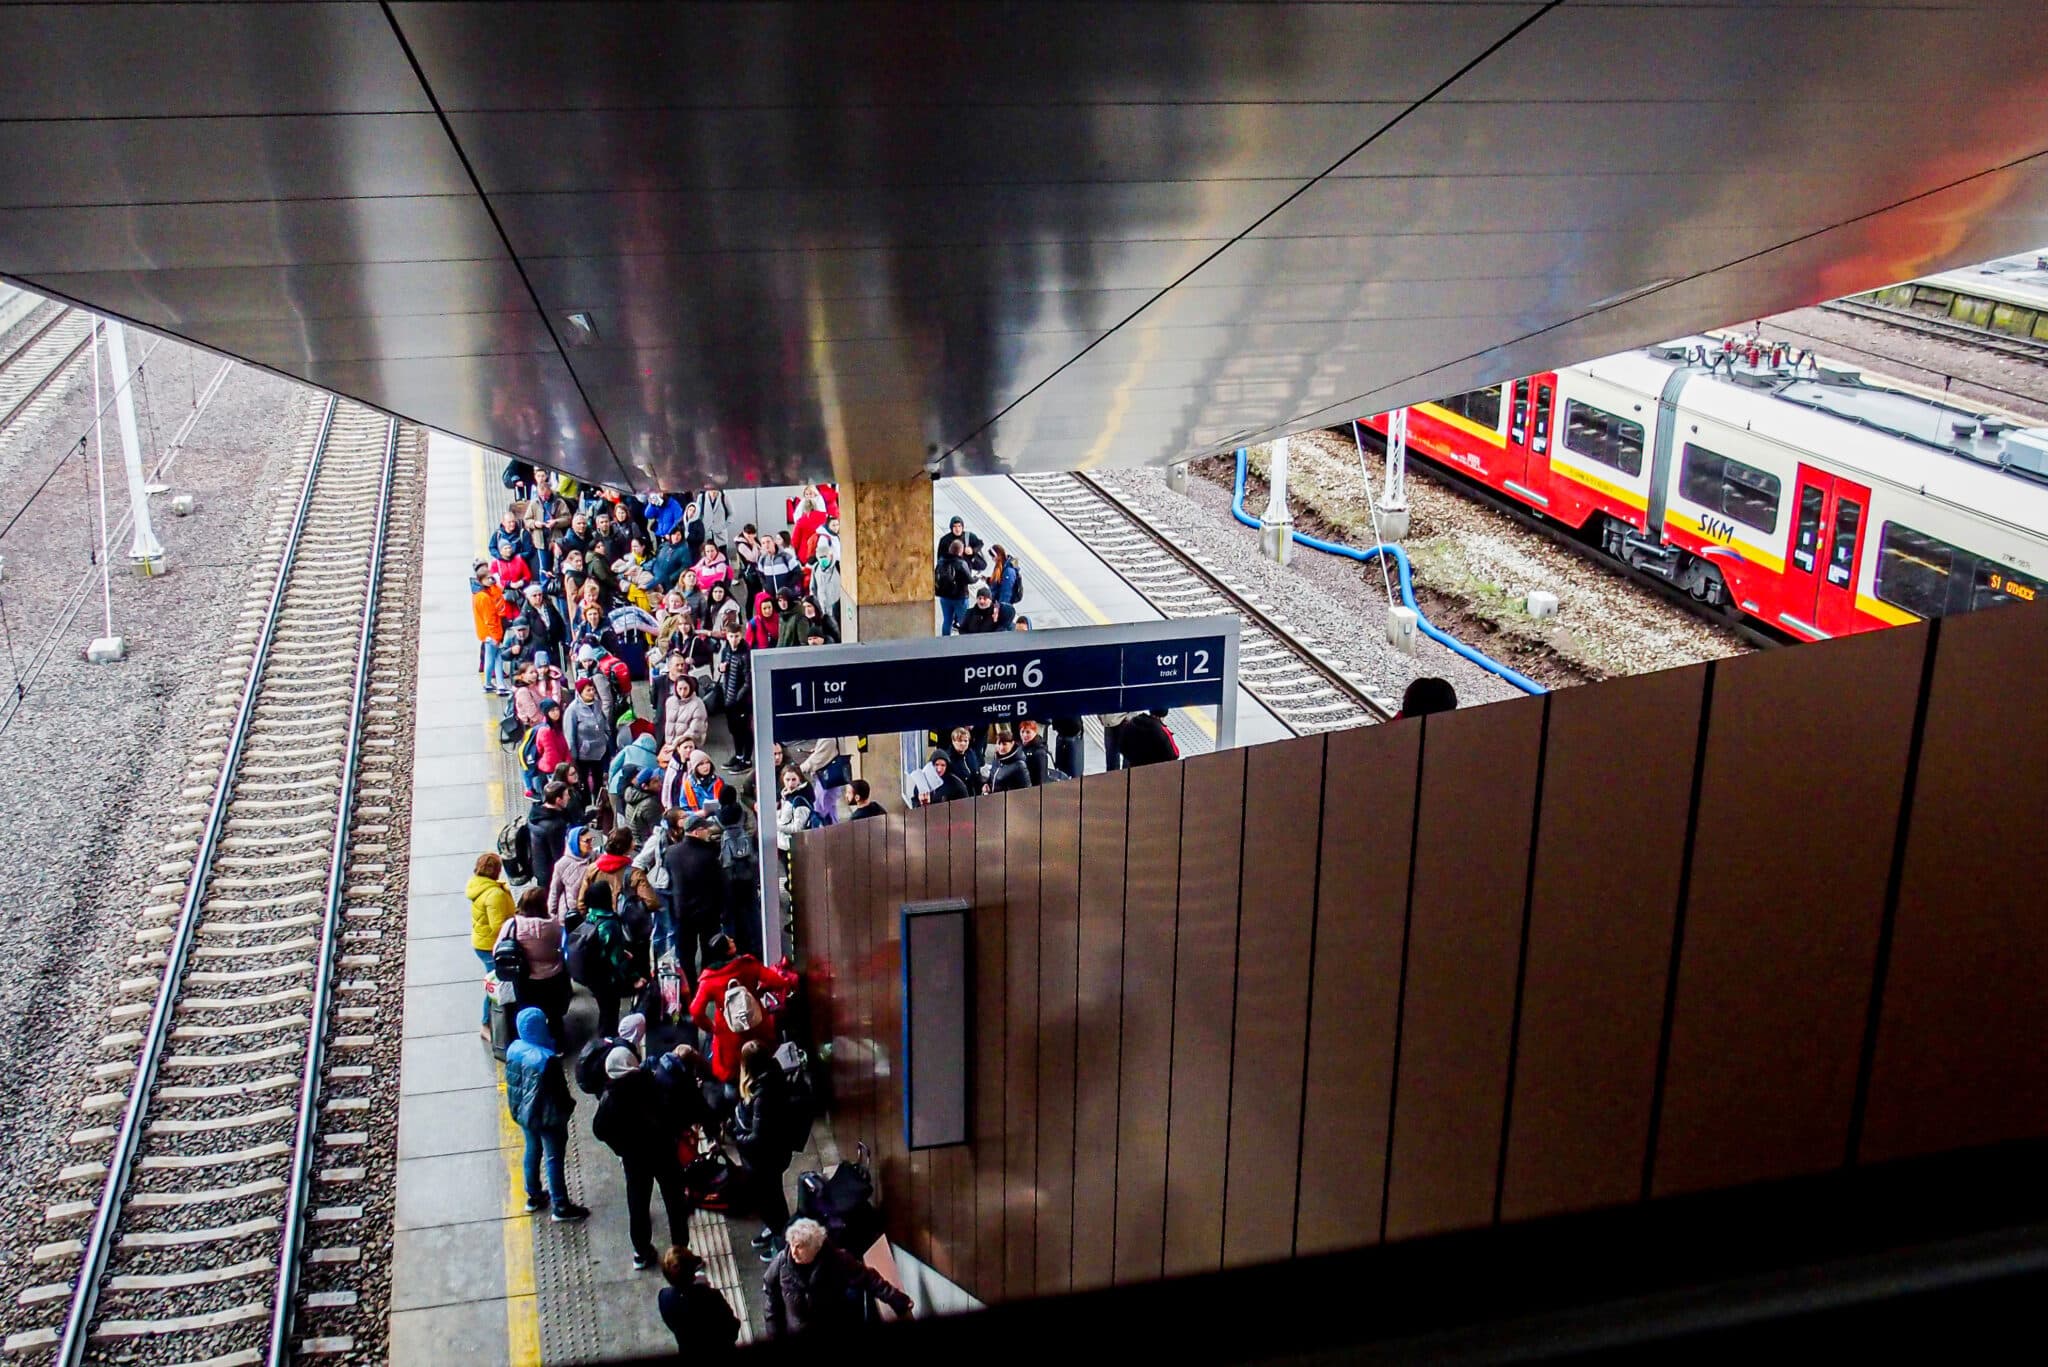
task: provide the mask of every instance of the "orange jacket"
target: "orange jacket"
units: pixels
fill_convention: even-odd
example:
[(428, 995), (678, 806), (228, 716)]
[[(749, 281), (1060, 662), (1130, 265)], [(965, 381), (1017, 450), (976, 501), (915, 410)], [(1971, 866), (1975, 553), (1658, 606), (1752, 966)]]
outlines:
[(502, 590), (493, 583), (483, 587), (472, 595), (472, 605), (475, 628), (479, 639), (499, 642), (503, 640), (505, 599)]

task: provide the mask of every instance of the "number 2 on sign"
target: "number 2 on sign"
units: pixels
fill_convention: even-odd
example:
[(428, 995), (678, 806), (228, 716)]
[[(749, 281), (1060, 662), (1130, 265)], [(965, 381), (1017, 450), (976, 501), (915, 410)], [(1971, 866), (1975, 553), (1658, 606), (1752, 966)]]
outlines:
[(1195, 662), (1191, 674), (1196, 675), (1201, 675), (1208, 672), (1210, 653), (1205, 650), (1197, 649), (1192, 652), (1195, 658)]

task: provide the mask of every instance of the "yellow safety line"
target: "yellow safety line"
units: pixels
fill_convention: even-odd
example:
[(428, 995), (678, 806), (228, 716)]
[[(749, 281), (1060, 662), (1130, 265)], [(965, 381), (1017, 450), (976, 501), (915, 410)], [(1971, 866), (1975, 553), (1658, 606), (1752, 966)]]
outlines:
[[(1112, 619), (1095, 605), (1076, 585), (1007, 518), (966, 480), (959, 480), (955, 487), (975, 502), (1003, 533), (1006, 539), (1029, 559), (1035, 562), (1058, 587), (1072, 599), (1082, 612), (1098, 625), (1111, 625)], [(1212, 742), (1217, 738), (1216, 724), (1202, 710), (1191, 710), (1189, 714), (1197, 725)]]
[[(524, 1209), (524, 1135), (505, 1104), (503, 1070), (496, 1070), (500, 1103), (497, 1110), (499, 1145), (507, 1176), (502, 1242), (506, 1295), (507, 1361), (510, 1367), (539, 1367), (542, 1362), (532, 1220)], [(471, 491), (474, 544), (479, 554), (487, 539), (489, 524), (485, 499), (484, 458), (480, 449), (471, 460)], [(487, 809), (492, 817), (502, 818), (506, 810), (506, 788), (502, 780), (486, 783)]]

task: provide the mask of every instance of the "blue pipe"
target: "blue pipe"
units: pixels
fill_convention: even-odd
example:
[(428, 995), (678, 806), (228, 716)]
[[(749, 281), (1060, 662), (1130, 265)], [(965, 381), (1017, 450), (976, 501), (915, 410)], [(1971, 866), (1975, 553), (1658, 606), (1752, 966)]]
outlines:
[[(1547, 692), (1543, 685), (1466, 645), (1437, 628), (1421, 613), (1413, 592), (1410, 561), (1399, 545), (1382, 544), (1362, 549), (1326, 541), (1297, 532), (1290, 532), (1293, 542), (1316, 550), (1362, 562), (1368, 562), (1379, 557), (1391, 557), (1397, 568), (1402, 605), (1416, 612), (1420, 630), (1425, 636), (1526, 693), (1539, 694)], [(1246, 513), (1244, 508), (1249, 450), (1240, 447), (1236, 453), (1236, 461), (1232, 512), (1238, 522), (1254, 528), (1261, 527), (1260, 521)]]

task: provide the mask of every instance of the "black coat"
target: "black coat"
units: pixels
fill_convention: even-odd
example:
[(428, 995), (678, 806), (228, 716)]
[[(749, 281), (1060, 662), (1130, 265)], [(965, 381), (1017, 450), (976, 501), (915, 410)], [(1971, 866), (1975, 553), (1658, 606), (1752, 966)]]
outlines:
[(528, 813), (529, 856), (533, 867), (535, 885), (543, 889), (550, 887), (554, 867), (564, 852), (569, 821), (567, 812), (562, 809), (549, 807), (541, 803), (535, 803)]
[(1021, 747), (1012, 750), (1007, 757), (998, 752), (990, 762), (988, 778), (990, 791), (999, 793), (1036, 786), (1028, 766), (1024, 752)]
[(593, 1118), (593, 1134), (629, 1165), (675, 1162), (681, 1129), (674, 1107), (655, 1075), (642, 1067), (609, 1082)]
[(679, 1356), (688, 1364), (704, 1360), (723, 1361), (732, 1357), (740, 1324), (722, 1294), (700, 1279), (681, 1290), (665, 1285), (659, 1293), (658, 1304), (661, 1317), (674, 1336)]
[(751, 686), (751, 648), (743, 644), (735, 649), (728, 643), (720, 648), (717, 662), (715, 684), (720, 705), (728, 711), (735, 706), (744, 706), (749, 699)]
[(660, 856), (669, 881), (665, 892), (671, 915), (681, 929), (702, 937), (711, 934), (723, 924), (726, 908), (726, 878), (720, 857), (720, 844), (687, 836), (671, 841)]
[(904, 1315), (911, 1309), (911, 1299), (846, 1250), (827, 1244), (807, 1267), (796, 1264), (787, 1247), (778, 1253), (766, 1272), (763, 1284), (767, 1329), (774, 1338), (813, 1329), (853, 1328), (865, 1322), (865, 1298), (873, 1295)]
[(1051, 758), (1042, 735), (1039, 740), (1027, 745), (1020, 745), (1017, 753), (1021, 756), (1029, 770), (1031, 783), (1035, 786), (1043, 786), (1057, 769)]
[(959, 634), (975, 634), (995, 632), (1002, 629), (996, 608), (992, 605), (985, 610), (978, 605), (967, 611), (958, 627)]
[(1119, 746), (1124, 764), (1129, 767), (1172, 761), (1178, 758), (1177, 749), (1163, 722), (1147, 713), (1139, 713), (1128, 718), (1118, 729)]

